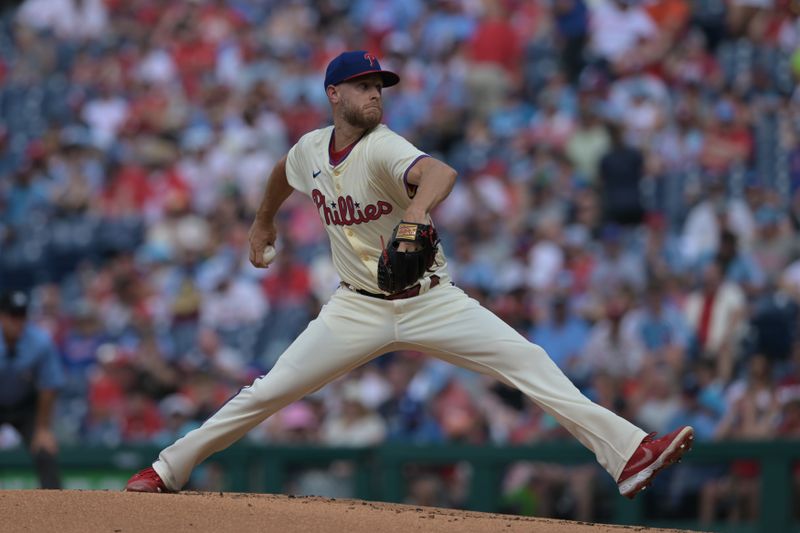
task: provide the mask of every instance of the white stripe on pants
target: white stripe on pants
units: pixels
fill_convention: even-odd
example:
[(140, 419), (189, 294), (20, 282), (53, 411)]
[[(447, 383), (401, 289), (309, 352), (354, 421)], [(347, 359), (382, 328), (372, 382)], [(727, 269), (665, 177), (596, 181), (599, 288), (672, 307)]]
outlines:
[(520, 390), (556, 419), (582, 443), (594, 452), (599, 463), (616, 479), (645, 434), (641, 429), (583, 396), (540, 347), (529, 342), (504, 322), (456, 287), (444, 284), (416, 297), (400, 300), (382, 300), (358, 294), (345, 288), (338, 289), (319, 315), (280, 357), (270, 372), (242, 390), (202, 425), (162, 451), (153, 466), (169, 489), (179, 490), (187, 481), (194, 467), (212, 454), (226, 448), (275, 412), (383, 353), (398, 349), (412, 349), (422, 351), (457, 365), (490, 375)]

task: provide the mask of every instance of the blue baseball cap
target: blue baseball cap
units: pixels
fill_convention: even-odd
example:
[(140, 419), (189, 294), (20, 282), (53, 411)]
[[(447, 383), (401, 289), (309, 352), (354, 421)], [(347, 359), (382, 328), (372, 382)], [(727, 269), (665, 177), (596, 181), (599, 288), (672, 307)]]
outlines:
[(325, 82), (325, 88), (331, 85), (337, 85), (343, 82), (365, 75), (379, 72), (383, 80), (384, 87), (389, 87), (398, 84), (400, 79), (396, 73), (382, 69), (376, 56), (364, 50), (352, 51), (344, 52), (329, 62), (326, 71)]

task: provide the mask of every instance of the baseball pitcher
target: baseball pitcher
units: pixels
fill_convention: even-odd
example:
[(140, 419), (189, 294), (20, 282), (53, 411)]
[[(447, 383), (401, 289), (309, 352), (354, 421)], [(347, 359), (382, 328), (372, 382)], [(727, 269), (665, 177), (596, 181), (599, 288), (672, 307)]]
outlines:
[(391, 350), (416, 350), (493, 377), (523, 392), (594, 453), (598, 461), (617, 482), (621, 494), (630, 498), (650, 484), (658, 471), (679, 459), (691, 446), (694, 430), (687, 425), (659, 439), (584, 397), (556, 366), (542, 348), (530, 342), (450, 282), (445, 257), (429, 212), (449, 194), (457, 177), (454, 169), (426, 154), (382, 124), (382, 90), (400, 82), (398, 74), (382, 69), (376, 56), (364, 51), (349, 51), (334, 58), (326, 68), (325, 89), (333, 113), (333, 125), (304, 135), (274, 167), (250, 232), (250, 262), (264, 268), (274, 254), (276, 238), (275, 215), (294, 189), (310, 197), (330, 237), (333, 261), (342, 282), (323, 309), (266, 374), (247, 386), (198, 428), (163, 450), (154, 464), (131, 477), (125, 490), (144, 492), (172, 492), (182, 489), (194, 467), (212, 454), (231, 445), (272, 414), (353, 369)]

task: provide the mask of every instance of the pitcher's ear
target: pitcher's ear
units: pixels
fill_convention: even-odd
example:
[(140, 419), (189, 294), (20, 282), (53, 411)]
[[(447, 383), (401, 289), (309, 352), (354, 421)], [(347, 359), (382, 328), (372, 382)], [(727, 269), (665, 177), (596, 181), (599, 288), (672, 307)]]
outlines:
[(330, 102), (333, 103), (337, 103), (340, 97), (339, 92), (337, 87), (333, 85), (329, 85), (326, 89), (326, 93)]

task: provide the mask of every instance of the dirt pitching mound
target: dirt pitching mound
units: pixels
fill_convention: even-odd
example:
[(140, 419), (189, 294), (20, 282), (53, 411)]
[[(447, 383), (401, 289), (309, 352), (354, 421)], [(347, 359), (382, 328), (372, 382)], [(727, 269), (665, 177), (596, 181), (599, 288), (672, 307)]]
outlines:
[(0, 491), (0, 533), (45, 532), (72, 533), (180, 533), (241, 533), (252, 531), (283, 533), (361, 533), (440, 532), (587, 533), (665, 531), (640, 527), (611, 526), (483, 513), (352, 500), (253, 494), (221, 493), (144, 494), (102, 491), (54, 491), (27, 490), (23, 491)]

